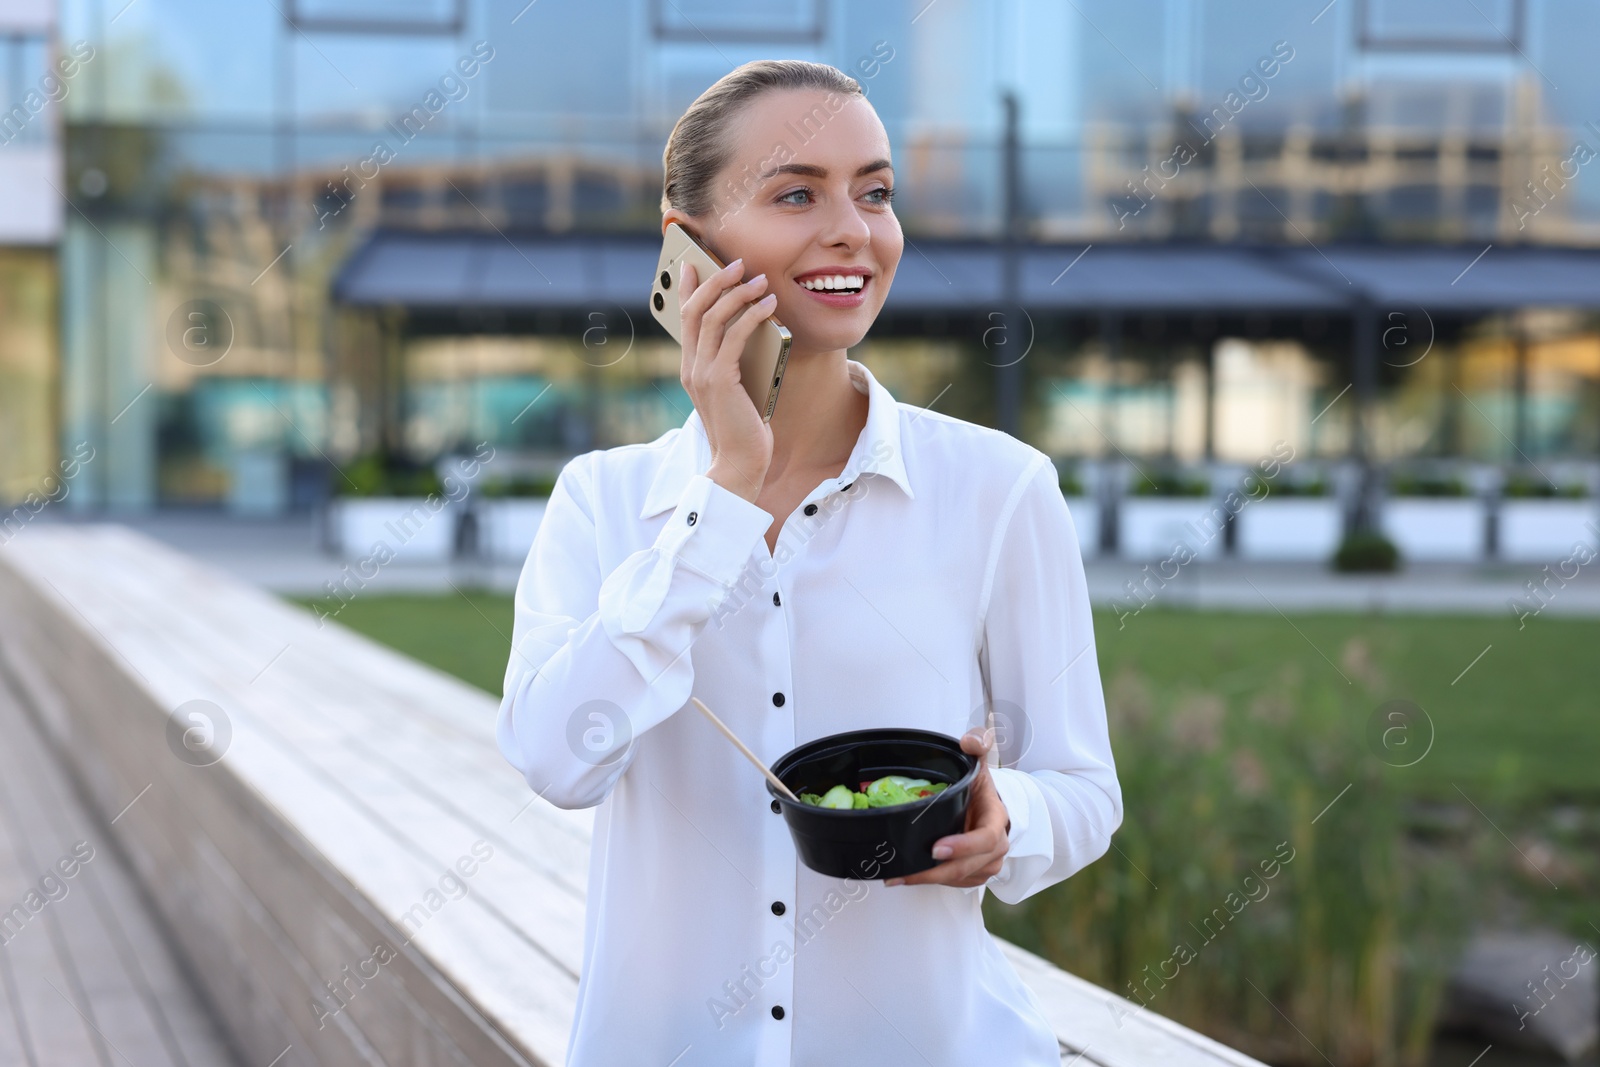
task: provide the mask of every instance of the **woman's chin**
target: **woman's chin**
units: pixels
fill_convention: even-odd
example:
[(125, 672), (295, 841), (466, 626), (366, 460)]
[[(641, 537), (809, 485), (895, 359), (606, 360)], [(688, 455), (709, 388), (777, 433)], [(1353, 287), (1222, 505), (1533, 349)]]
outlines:
[(826, 352), (850, 349), (861, 343), (866, 335), (867, 330), (845, 330), (837, 328), (817, 330), (785, 324), (791, 330), (791, 358), (805, 353)]

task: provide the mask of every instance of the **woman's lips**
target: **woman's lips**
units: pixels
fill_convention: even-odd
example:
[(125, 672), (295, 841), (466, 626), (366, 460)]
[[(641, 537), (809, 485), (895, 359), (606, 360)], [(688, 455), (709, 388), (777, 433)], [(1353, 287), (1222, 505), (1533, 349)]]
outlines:
[(807, 295), (828, 306), (840, 308), (856, 308), (864, 302), (865, 294), (873, 279), (872, 276), (866, 276), (860, 290), (854, 293), (809, 289), (796, 280), (796, 285)]

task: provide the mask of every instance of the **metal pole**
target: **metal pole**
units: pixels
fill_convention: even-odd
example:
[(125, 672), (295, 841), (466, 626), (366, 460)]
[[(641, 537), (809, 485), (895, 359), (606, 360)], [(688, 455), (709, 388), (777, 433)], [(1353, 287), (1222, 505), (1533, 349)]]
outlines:
[(1004, 113), (1004, 136), (1002, 152), (1003, 210), (1002, 270), (1001, 289), (1007, 324), (1005, 354), (1001, 364), (996, 368), (997, 420), (1000, 429), (1014, 436), (1020, 436), (1023, 381), (1022, 358), (1013, 354), (1023, 342), (1021, 334), (1025, 318), (1020, 312), (1020, 245), (1023, 235), (1023, 227), (1018, 123), (1019, 107), (1016, 95), (1007, 89), (1001, 96)]
[[(1117, 443), (1117, 402), (1120, 344), (1122, 329), (1121, 316), (1112, 310), (1101, 313), (1100, 324), (1107, 367), (1108, 381), (1100, 408), (1102, 431), (1114, 456), (1108, 452), (1102, 468), (1100, 549), (1107, 554), (1117, 552), (1119, 537), (1119, 510), (1127, 474), (1120, 457), (1120, 447)], [(1103, 472), (1118, 471), (1118, 477), (1112, 477)]]
[(1369, 532), (1376, 528), (1373, 510), (1376, 486), (1376, 479), (1371, 453), (1370, 435), (1376, 380), (1378, 325), (1377, 309), (1364, 293), (1356, 301), (1353, 311), (1353, 330), (1352, 371), (1354, 414), (1352, 422), (1351, 454), (1359, 468), (1359, 487), (1347, 521), (1347, 532)]

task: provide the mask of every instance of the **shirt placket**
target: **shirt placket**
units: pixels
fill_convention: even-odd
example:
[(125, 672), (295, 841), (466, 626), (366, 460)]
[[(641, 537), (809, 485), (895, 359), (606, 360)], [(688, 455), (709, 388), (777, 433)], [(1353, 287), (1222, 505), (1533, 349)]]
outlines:
[[(794, 914), (798, 884), (797, 854), (778, 802), (773, 799), (762, 842), (761, 915), (764, 932), (760, 955), (765, 967), (761, 990), (761, 1010), (765, 1015), (756, 1063), (760, 1067), (787, 1067), (791, 1060), (794, 980), (792, 918)], [(758, 639), (759, 670), (767, 688), (761, 743), (771, 762), (795, 746), (792, 645), (784, 590), (776, 566), (769, 564), (770, 575), (763, 582)], [(779, 944), (787, 949), (790, 959), (776, 959)]]
[[(799, 875), (798, 856), (776, 799), (770, 805), (774, 814), (764, 841), (763, 887), (766, 897), (764, 906), (772, 933), (763, 951), (769, 955), (780, 942), (787, 947), (791, 958), (777, 966), (777, 973), (762, 987), (765, 1008), (771, 1022), (759, 1044), (758, 1067), (789, 1067), (792, 1046), (795, 932)], [(761, 625), (758, 646), (769, 691), (768, 716), (762, 739), (773, 760), (795, 747), (797, 706), (793, 690), (794, 672), (792, 639), (787, 601), (793, 589), (785, 590), (782, 571), (774, 564), (763, 588), (766, 619)], [(780, 535), (780, 543), (787, 541), (795, 556), (803, 556), (806, 537), (797, 537), (789, 522), (814, 519), (823, 506), (818, 502), (834, 492), (848, 491), (850, 485), (833, 478), (818, 485), (799, 506)]]

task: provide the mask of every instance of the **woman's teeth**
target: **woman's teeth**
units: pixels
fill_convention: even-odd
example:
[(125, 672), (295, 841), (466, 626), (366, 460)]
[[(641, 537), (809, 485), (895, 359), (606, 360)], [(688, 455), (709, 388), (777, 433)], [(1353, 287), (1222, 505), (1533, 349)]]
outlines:
[(819, 291), (834, 291), (853, 292), (860, 291), (864, 286), (864, 276), (858, 275), (835, 275), (831, 276), (819, 276), (801, 280), (800, 284), (809, 289)]

